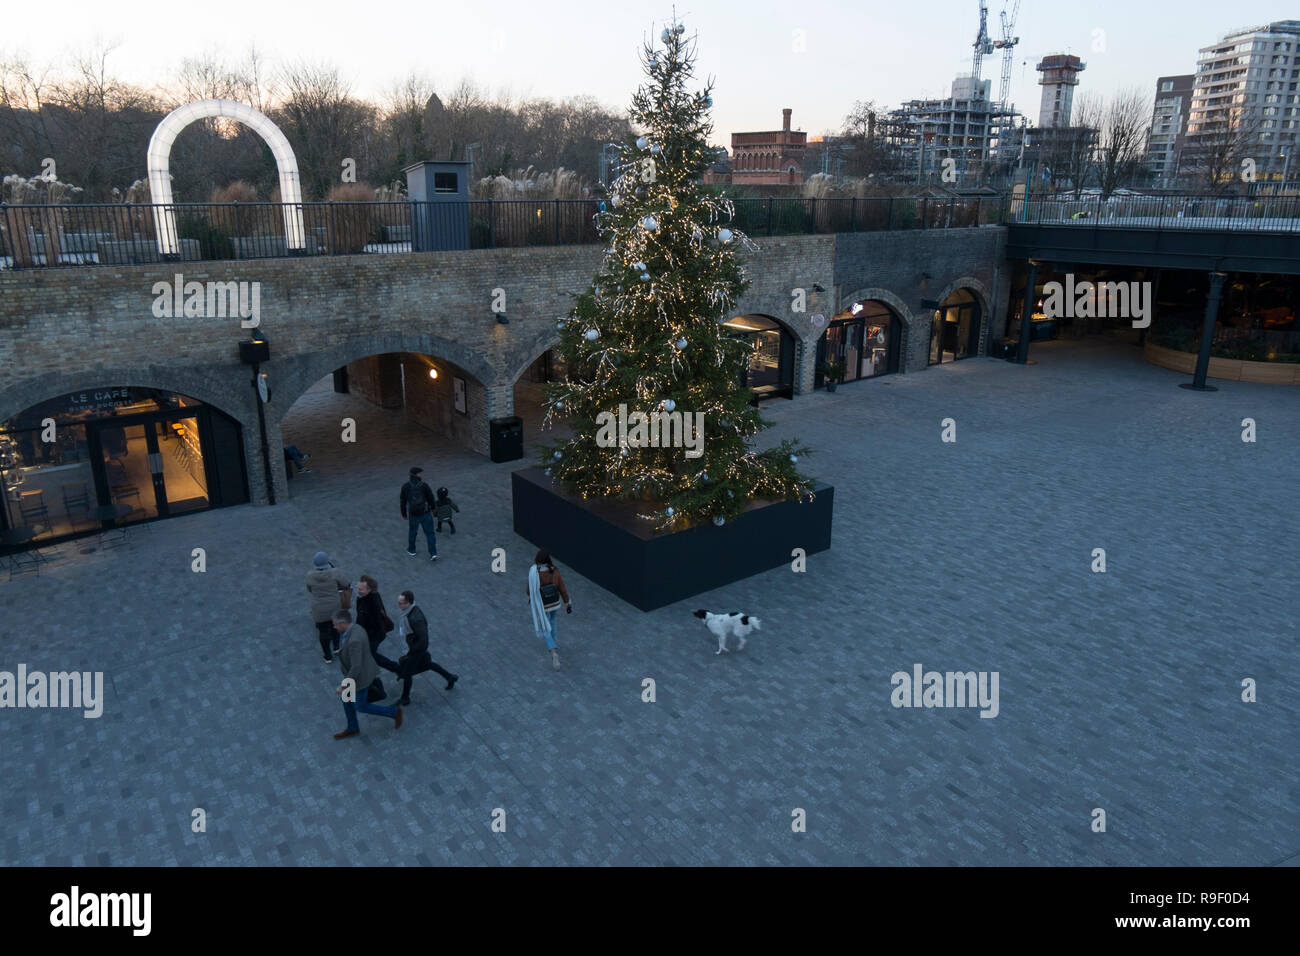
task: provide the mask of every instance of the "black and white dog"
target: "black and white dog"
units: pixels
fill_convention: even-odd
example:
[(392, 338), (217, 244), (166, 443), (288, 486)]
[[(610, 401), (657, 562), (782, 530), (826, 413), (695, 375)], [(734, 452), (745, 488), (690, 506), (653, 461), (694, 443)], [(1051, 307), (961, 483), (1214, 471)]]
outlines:
[(734, 634), (739, 640), (738, 649), (743, 649), (746, 643), (746, 635), (761, 628), (761, 622), (758, 618), (743, 614), (738, 611), (727, 613), (716, 613), (701, 609), (693, 612), (694, 616), (705, 621), (706, 625), (711, 632), (718, 637), (718, 649), (716, 654), (720, 654), (727, 650), (726, 639), (729, 634)]

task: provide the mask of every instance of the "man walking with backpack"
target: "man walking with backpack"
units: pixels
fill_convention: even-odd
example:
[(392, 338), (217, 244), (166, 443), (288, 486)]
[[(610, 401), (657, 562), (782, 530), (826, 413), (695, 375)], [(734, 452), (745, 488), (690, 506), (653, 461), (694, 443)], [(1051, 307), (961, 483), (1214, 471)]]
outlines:
[(431, 562), (438, 559), (433, 517), (432, 513), (436, 503), (433, 491), (420, 477), (423, 469), (419, 467), (411, 467), (408, 481), (401, 487), (400, 502), (401, 515), (408, 520), (408, 555), (415, 556), (417, 531), (421, 527), (425, 533)]

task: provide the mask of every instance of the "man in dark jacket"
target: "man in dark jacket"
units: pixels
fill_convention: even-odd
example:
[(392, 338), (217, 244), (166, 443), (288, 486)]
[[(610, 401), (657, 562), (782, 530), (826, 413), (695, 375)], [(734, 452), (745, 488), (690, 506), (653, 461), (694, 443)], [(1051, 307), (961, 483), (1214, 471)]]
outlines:
[(403, 517), (408, 519), (408, 555), (415, 556), (417, 529), (422, 527), (425, 533), (431, 561), (437, 561), (437, 554), (433, 514), (436, 501), (433, 491), (420, 477), (423, 469), (419, 467), (411, 467), (408, 481), (401, 487), (400, 502), (400, 510)]
[(421, 610), (415, 606), (413, 593), (407, 590), (400, 593), (398, 599), (399, 617), (396, 623), (399, 632), (406, 640), (409, 651), (396, 662), (376, 653), (375, 660), (379, 666), (392, 672), (403, 680), (403, 688), (399, 706), (408, 706), (412, 680), (414, 676), (425, 671), (433, 671), (447, 680), (446, 690), (451, 690), (459, 677), (447, 671), (430, 658), (427, 619)]

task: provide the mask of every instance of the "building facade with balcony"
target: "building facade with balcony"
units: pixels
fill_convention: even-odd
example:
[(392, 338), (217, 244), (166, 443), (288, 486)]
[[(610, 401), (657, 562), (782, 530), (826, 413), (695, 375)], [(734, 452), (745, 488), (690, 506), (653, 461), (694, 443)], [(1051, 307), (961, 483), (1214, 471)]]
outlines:
[(1281, 181), (1290, 170), (1300, 124), (1300, 20), (1285, 20), (1228, 34), (1219, 41), (1199, 51), (1186, 134), (1184, 169), (1189, 162), (1218, 179), (1237, 178), (1246, 159), (1253, 162), (1256, 181)]
[(1158, 77), (1152, 118), (1147, 147), (1147, 162), (1158, 184), (1166, 186), (1173, 184), (1178, 178), (1189, 118), (1195, 78), (1194, 74)]

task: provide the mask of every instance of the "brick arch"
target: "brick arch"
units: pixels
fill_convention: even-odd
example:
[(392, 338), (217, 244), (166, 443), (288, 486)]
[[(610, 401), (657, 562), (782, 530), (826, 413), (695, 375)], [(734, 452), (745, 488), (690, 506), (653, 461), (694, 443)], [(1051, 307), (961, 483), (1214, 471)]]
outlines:
[(183, 367), (167, 368), (153, 366), (146, 368), (98, 368), (76, 373), (53, 373), (29, 378), (0, 392), (0, 422), (5, 421), (33, 406), (59, 396), (90, 388), (129, 387), (158, 389), (178, 393), (197, 400), (218, 410), (240, 424), (246, 436), (257, 429), (256, 409), (252, 397), (252, 376), (243, 369), (226, 381), (217, 379), (210, 373)]
[(501, 381), (495, 367), (480, 353), (462, 344), (436, 335), (415, 333), (386, 333), (373, 335), (359, 336), (332, 348), (274, 360), (265, 367), (270, 375), (274, 394), (268, 409), (277, 423), (309, 387), (329, 373), (352, 362), (377, 354), (404, 352), (424, 354), (452, 362), (471, 374), (485, 387)]
[(992, 316), (992, 297), (986, 285), (980, 280), (972, 276), (962, 276), (949, 283), (934, 300), (942, 303), (953, 293), (962, 289), (967, 289), (973, 293), (981, 309), (981, 322)]
[(517, 384), (520, 377), (528, 367), (547, 351), (558, 346), (561, 340), (557, 330), (553, 329), (535, 338), (533, 345), (528, 346), (524, 354), (528, 357), (521, 364), (517, 364), (504, 384), (512, 385)]
[(979, 307), (979, 350), (976, 354), (981, 355), (986, 354), (988, 347), (987, 343), (992, 319), (992, 297), (986, 285), (980, 280), (972, 276), (963, 276), (954, 280), (945, 287), (935, 300), (942, 304), (952, 294), (963, 289), (970, 291), (974, 296)]
[(854, 302), (874, 300), (883, 303), (895, 313), (900, 322), (899, 361), (899, 373), (904, 374), (914, 369), (909, 361), (909, 345), (918, 335), (928, 341), (930, 320), (928, 316), (914, 314), (899, 296), (889, 290), (879, 287), (866, 287), (846, 296), (841, 296), (841, 301), (846, 307)]

